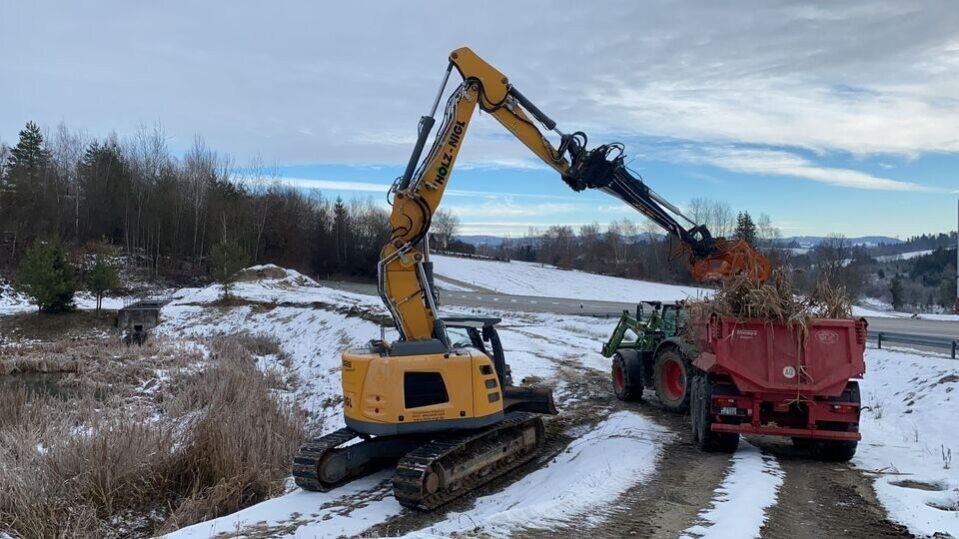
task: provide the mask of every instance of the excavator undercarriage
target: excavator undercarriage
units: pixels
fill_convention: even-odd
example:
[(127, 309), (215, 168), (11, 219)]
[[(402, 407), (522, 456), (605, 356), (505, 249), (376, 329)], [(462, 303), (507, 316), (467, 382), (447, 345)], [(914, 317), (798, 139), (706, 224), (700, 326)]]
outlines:
[(294, 458), (293, 473), (296, 484), (304, 489), (324, 492), (388, 466), (396, 466), (392, 480), (394, 496), (403, 506), (419, 510), (431, 510), (526, 463), (536, 456), (545, 440), (543, 419), (538, 415), (528, 412), (509, 412), (499, 421), (482, 429), (430, 434), (369, 437), (347, 427), (316, 439), (303, 446)]

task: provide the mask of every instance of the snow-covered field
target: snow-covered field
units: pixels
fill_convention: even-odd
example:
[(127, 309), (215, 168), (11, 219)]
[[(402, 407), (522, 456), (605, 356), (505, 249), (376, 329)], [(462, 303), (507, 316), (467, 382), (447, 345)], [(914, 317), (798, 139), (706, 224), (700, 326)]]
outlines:
[[(854, 465), (875, 474), (877, 495), (893, 518), (921, 535), (942, 531), (959, 536), (959, 519), (954, 509), (959, 503), (959, 476), (949, 460), (950, 452), (959, 446), (959, 435), (949, 425), (957, 409), (950, 394), (959, 381), (959, 363), (900, 351), (868, 350), (868, 374), (862, 385), (866, 411), (862, 428), (865, 437)], [(584, 510), (610, 502), (654, 473), (654, 464), (668, 432), (643, 416), (620, 411), (581, 436), (553, 461), (491, 495), (476, 499), (467, 510), (448, 513), (439, 521), (408, 535), (414, 537), (446, 536), (462, 532), (504, 536), (517, 528), (549, 528), (579, 517)], [(338, 351), (378, 336), (376, 324), (308, 306), (314, 302), (375, 310), (380, 306), (375, 298), (330, 290), (292, 272), (286, 279), (238, 284), (234, 293), (249, 300), (284, 304), (267, 311), (244, 305), (213, 315), (201, 305), (217, 298), (217, 287), (186, 291), (164, 311), (164, 331), (198, 335), (242, 329), (276, 335), (293, 359), (295, 373), (303, 384), (298, 394), (308, 409), (324, 418), (324, 432), (340, 427)], [(402, 509), (389, 495), (388, 473), (377, 474), (329, 494), (305, 493), (297, 490), (232, 515), (181, 530), (173, 537), (206, 537), (215, 533), (246, 529), (289, 530), (298, 536), (353, 535), (402, 514)], [(607, 336), (609, 322), (568, 316), (497, 313), (504, 317), (502, 336), (516, 379), (533, 376), (556, 383), (558, 402), (573, 399), (559, 373), (571, 365), (603, 372), (608, 363), (595, 352), (599, 342)], [(710, 506), (700, 510), (699, 523), (685, 531), (690, 537), (758, 536), (785, 477), (775, 458), (745, 443), (731, 462)], [(544, 268), (523, 269), (518, 274), (534, 275)], [(898, 483), (904, 478), (918, 481), (921, 489), (910, 483)], [(617, 474), (608, 473), (615, 461)]]
[(878, 497), (894, 519), (909, 527), (916, 534), (929, 536), (941, 531), (959, 538), (959, 431), (955, 423), (959, 404), (959, 361), (898, 351), (869, 349), (867, 357), (867, 373), (861, 384), (863, 404), (869, 408), (863, 413), (861, 428), (864, 439), (854, 460), (856, 466), (876, 473), (874, 486)]
[(934, 250), (922, 250), (918, 251), (914, 251), (891, 255), (877, 256), (876, 260), (880, 262), (886, 262), (900, 260), (909, 260), (916, 257), (931, 254)]
[[(233, 292), (237, 298), (271, 306), (241, 305), (225, 308), (209, 305), (219, 297), (219, 286), (184, 290), (164, 310), (160, 333), (187, 338), (240, 330), (277, 336), (292, 360), (294, 373), (301, 383), (296, 396), (307, 409), (323, 419), (323, 433), (343, 427), (339, 400), (339, 352), (346, 347), (361, 345), (380, 334), (377, 324), (322, 308), (319, 304), (382, 312), (377, 298), (330, 290), (290, 270), (284, 278), (238, 283)], [(412, 536), (448, 535), (458, 531), (482, 529), (486, 534), (507, 535), (512, 527), (548, 527), (574, 519), (595, 507), (614, 500), (653, 471), (656, 457), (669, 433), (650, 420), (633, 412), (620, 412), (605, 419), (594, 429), (583, 432), (566, 450), (544, 466), (492, 496), (477, 499), (469, 510), (451, 514), (426, 529), (412, 532)], [(363, 479), (331, 493), (306, 493), (294, 488), (290, 493), (231, 515), (178, 530), (169, 537), (208, 537), (217, 533), (259, 528), (278, 530), (290, 525), (298, 537), (354, 535), (403, 511), (389, 493), (388, 474), (382, 473)], [(548, 381), (556, 387), (557, 400), (568, 404), (575, 401), (558, 374), (572, 362), (576, 368), (605, 371), (609, 363), (597, 353), (599, 339), (604, 336), (608, 322), (587, 318), (499, 313), (504, 319), (500, 333), (516, 380), (535, 376)], [(617, 474), (610, 474), (614, 460)]]
[[(861, 383), (864, 405), (862, 442), (853, 464), (875, 482), (876, 495), (891, 517), (919, 535), (948, 534), (959, 538), (959, 457), (954, 464), (951, 455), (959, 450), (959, 429), (954, 428), (959, 381), (959, 362), (912, 352), (869, 349), (867, 353), (867, 375)], [(603, 510), (656, 476), (662, 453), (678, 434), (635, 408), (612, 412), (566, 432), (572, 439), (568, 446), (512, 482), (417, 527), (404, 527), (399, 534), (414, 537), (444, 537), (452, 535), (506, 536), (521, 530), (594, 529), (601, 536)], [(180, 289), (163, 311), (159, 333), (182, 340), (241, 331), (276, 336), (291, 360), (288, 374), (298, 380), (293, 397), (320, 422), (322, 433), (341, 428), (339, 357), (341, 350), (380, 337), (380, 325), (370, 320), (384, 312), (378, 298), (326, 288), (293, 271), (264, 266), (260, 277), (235, 284), (236, 301), (228, 306), (219, 304), (220, 287)], [(327, 493), (302, 492), (291, 485), (286, 494), (223, 517), (181, 529), (170, 537), (209, 537), (220, 533), (265, 536), (322, 537), (363, 534), (375, 527), (377, 535), (406, 513), (390, 495), (389, 472), (381, 472)], [(554, 387), (557, 402), (564, 409), (615, 402), (612, 395), (583, 395), (581, 386), (588, 377), (605, 379), (609, 363), (597, 351), (613, 325), (609, 320), (561, 315), (495, 312), (504, 319), (499, 331), (516, 380), (535, 377)], [(780, 491), (790, 480), (775, 455), (745, 443), (727, 463), (708, 505), (701, 507), (683, 534), (692, 537), (759, 537), (771, 509), (780, 503)], [(611, 296), (616, 286), (648, 286), (661, 294), (697, 289), (631, 281), (514, 263), (481, 262), (509, 267), (477, 273), (476, 260), (456, 274), (457, 258), (435, 257), (438, 274), (446, 267), (451, 279), (514, 293), (564, 295), (589, 293), (590, 286), (597, 286), (596, 299), (623, 299), (623, 288)], [(0, 294), (0, 314), (32, 309), (19, 298)], [(467, 311), (448, 309), (446, 315)], [(649, 291), (636, 292), (648, 299)]]
[[(710, 293), (707, 289), (634, 280), (563, 269), (541, 264), (515, 261), (503, 262), (435, 255), (431, 257), (436, 275), (465, 283), (470, 283), (486, 289), (507, 294), (593, 300), (629, 302), (634, 303), (647, 300), (675, 301)], [(440, 287), (444, 287), (441, 278)]]
[(852, 314), (857, 317), (878, 318), (910, 318), (926, 320), (945, 321), (950, 321), (959, 322), (959, 314), (938, 313), (911, 313), (887, 310), (873, 306), (868, 306), (854, 305), (852, 309)]
[[(0, 283), (0, 315), (21, 313), (34, 311), (38, 308), (30, 302), (28, 297), (15, 291), (12, 286), (5, 283)], [(96, 298), (88, 292), (79, 292), (75, 295), (74, 302), (78, 309), (93, 310), (96, 306)], [(123, 306), (125, 297), (104, 297), (102, 301), (102, 308), (107, 309), (118, 309)]]

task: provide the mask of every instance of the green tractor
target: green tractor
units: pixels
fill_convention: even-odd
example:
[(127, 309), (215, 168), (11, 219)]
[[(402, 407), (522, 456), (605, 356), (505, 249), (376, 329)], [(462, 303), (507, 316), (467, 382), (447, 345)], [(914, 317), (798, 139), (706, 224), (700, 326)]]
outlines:
[(602, 353), (605, 357), (612, 358), (612, 379), (614, 392), (617, 398), (626, 401), (642, 401), (644, 388), (653, 388), (664, 408), (673, 412), (687, 412), (689, 405), (692, 376), (692, 359), (695, 355), (692, 345), (681, 336), (687, 319), (681, 302), (672, 304), (653, 301), (638, 304), (635, 314), (625, 310), (610, 338), (603, 346)]

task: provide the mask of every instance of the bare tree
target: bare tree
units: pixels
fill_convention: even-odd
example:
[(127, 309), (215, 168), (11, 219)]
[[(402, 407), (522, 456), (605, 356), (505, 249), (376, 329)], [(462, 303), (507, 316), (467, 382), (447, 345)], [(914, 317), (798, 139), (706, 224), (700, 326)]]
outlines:
[(617, 264), (623, 263), (627, 258), (628, 247), (634, 240), (637, 233), (637, 228), (634, 222), (624, 218), (623, 219), (611, 222), (608, 227), (606, 235), (606, 242), (608, 246), (614, 262)]
[(710, 230), (715, 237), (730, 237), (735, 229), (735, 219), (733, 211), (728, 203), (721, 201), (715, 201), (712, 206), (709, 220)]
[[(142, 247), (143, 254), (152, 259), (151, 268), (155, 275), (159, 270), (161, 236), (167, 234), (171, 236), (171, 245), (176, 243), (179, 237), (180, 225), (180, 197), (171, 197), (172, 207), (159, 208), (154, 215), (146, 216), (151, 195), (156, 196), (163, 183), (164, 171), (169, 171), (174, 167), (167, 143), (168, 138), (161, 124), (157, 123), (150, 127), (140, 124), (134, 134), (123, 143), (123, 152), (132, 170), (131, 195), (132, 212), (127, 217), (133, 229), (128, 231), (126, 241), (129, 249), (137, 250)], [(164, 224), (169, 224), (173, 230), (164, 230)], [(147, 220), (153, 221), (147, 224)]]
[(699, 197), (691, 199), (688, 206), (688, 215), (692, 220), (698, 224), (703, 224), (707, 222), (709, 218), (711, 210), (711, 202), (707, 199)]
[[(59, 199), (68, 199), (72, 203), (73, 223), (73, 236), (79, 242), (80, 232), (80, 208), (83, 195), (78, 173), (78, 166), (86, 144), (86, 136), (80, 132), (69, 130), (62, 121), (57, 127), (50, 146), (52, 153), (52, 162), (58, 176), (64, 184), (65, 192), (57, 194)], [(60, 203), (59, 208), (67, 205)]]
[(254, 264), (258, 263), (260, 247), (264, 231), (270, 211), (271, 199), (267, 194), (273, 187), (279, 185), (279, 175), (275, 169), (267, 169), (263, 164), (261, 157), (257, 155), (252, 159), (248, 168), (250, 172), (246, 177), (244, 183), (254, 195), (251, 200), (252, 208), (252, 221), (253, 233), (252, 260)]
[(205, 238), (205, 227), (201, 227), (201, 221), (206, 219), (206, 204), (210, 182), (216, 177), (217, 159), (215, 152), (207, 147), (203, 138), (198, 135), (194, 138), (194, 144), (184, 157), (184, 164), (188, 185), (189, 195), (193, 217), (193, 255), (196, 261), (203, 257), (203, 245)]
[(756, 223), (757, 229), (757, 235), (759, 240), (768, 245), (777, 240), (781, 239), (781, 231), (773, 225), (772, 221), (769, 215), (765, 213), (761, 213)]
[(714, 237), (729, 237), (733, 232), (735, 225), (735, 219), (733, 211), (728, 203), (721, 201), (713, 201), (703, 198), (698, 197), (690, 200), (688, 207), (688, 217), (698, 224), (705, 224)]
[(457, 234), (460, 224), (459, 218), (447, 209), (440, 209), (432, 216), (431, 226), (434, 237), (438, 240), (440, 250), (447, 250), (454, 235)]
[(850, 244), (846, 238), (840, 234), (829, 234), (814, 250), (814, 260), (821, 274), (833, 280), (838, 276), (840, 271), (851, 262), (852, 253)]

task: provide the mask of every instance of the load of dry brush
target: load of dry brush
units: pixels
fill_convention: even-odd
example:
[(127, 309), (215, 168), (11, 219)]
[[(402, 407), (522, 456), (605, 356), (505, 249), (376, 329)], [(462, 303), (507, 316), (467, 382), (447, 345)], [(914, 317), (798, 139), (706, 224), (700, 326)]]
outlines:
[(791, 280), (785, 272), (777, 269), (765, 283), (756, 283), (744, 277), (728, 278), (712, 297), (687, 302), (687, 309), (692, 320), (703, 320), (714, 314), (726, 317), (733, 317), (740, 320), (755, 319), (784, 322), (791, 326), (796, 325), (806, 327), (810, 318), (849, 318), (852, 311), (851, 300), (843, 287), (832, 285), (827, 278), (820, 279), (812, 293), (807, 296), (796, 295)]

